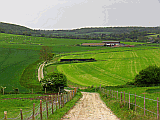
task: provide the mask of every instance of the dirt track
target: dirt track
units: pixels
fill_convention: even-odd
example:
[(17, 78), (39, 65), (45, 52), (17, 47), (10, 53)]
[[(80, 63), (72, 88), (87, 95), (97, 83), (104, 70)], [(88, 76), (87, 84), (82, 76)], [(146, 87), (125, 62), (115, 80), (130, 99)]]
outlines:
[(65, 116), (63, 116), (62, 120), (67, 120), (65, 119), (74, 120), (92, 120), (90, 119), (95, 120), (119, 120), (103, 102), (100, 98), (98, 93), (92, 93), (82, 92), (83, 96), (76, 104)]
[(38, 73), (38, 79), (39, 81), (44, 78), (43, 73), (43, 68), (45, 64), (45, 62), (39, 66)]

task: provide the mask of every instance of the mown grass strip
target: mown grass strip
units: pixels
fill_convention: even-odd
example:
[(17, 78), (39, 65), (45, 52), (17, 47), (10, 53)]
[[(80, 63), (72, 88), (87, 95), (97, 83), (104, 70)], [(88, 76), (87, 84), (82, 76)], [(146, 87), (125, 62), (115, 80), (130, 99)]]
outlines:
[(72, 108), (73, 108), (76, 103), (82, 96), (81, 92), (77, 92), (77, 93), (73, 99), (65, 104), (63, 108), (59, 109), (56, 111), (51, 115), (50, 115), (48, 120), (59, 120)]

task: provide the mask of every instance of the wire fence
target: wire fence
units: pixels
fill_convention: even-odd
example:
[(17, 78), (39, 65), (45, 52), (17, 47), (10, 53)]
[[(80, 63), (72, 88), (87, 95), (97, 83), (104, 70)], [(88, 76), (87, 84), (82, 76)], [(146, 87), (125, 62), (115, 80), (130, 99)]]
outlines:
[(68, 102), (74, 97), (77, 92), (78, 87), (73, 90), (67, 91), (67, 93), (63, 93), (56, 95), (50, 95), (44, 99), (41, 99), (40, 101), (40, 105), (39, 103), (36, 107), (34, 102), (33, 105), (33, 110), (31, 107), (31, 109), (27, 111), (22, 111), (24, 110), (20, 109), (20, 113), (16, 116), (18, 117), (12, 118), (7, 118), (7, 111), (4, 111), (4, 118), (1, 118), (7, 120), (7, 119), (11, 119), (15, 120), (19, 119), (21, 120), (42, 119), (49, 119), (47, 118), (57, 110), (64, 107), (64, 105)]
[(158, 120), (159, 120), (159, 98), (157, 98), (157, 100), (152, 99), (148, 98), (145, 97), (145, 93), (144, 96), (140, 96), (135, 94), (126, 93), (121, 91), (122, 92), (117, 91), (109, 90), (102, 88), (101, 91), (103, 95), (104, 95), (108, 98), (113, 98), (119, 102), (121, 103), (121, 107), (128, 107), (128, 110), (130, 110), (130, 109), (135, 111), (136, 112), (143, 112), (143, 115), (151, 115), (156, 116)]

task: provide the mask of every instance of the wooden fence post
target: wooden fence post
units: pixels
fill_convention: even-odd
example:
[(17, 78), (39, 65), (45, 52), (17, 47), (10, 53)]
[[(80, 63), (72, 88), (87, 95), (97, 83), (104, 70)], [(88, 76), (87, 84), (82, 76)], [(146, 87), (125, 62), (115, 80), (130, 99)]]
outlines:
[(135, 112), (136, 110), (136, 92), (135, 94)]
[(21, 120), (23, 120), (22, 108), (21, 110), (20, 108)]
[(60, 108), (62, 108), (62, 92), (60, 95)]
[(69, 101), (68, 92), (67, 93), (67, 103)]
[(4, 87), (3, 89), (3, 96), (4, 94)]
[(122, 90), (121, 92), (121, 104), (122, 102)]
[(33, 93), (33, 87), (32, 89), (32, 95)]
[(58, 98), (59, 108), (60, 110), (60, 95), (58, 95)]
[(40, 100), (40, 119), (42, 120), (42, 100)]
[(73, 94), (73, 89), (72, 92), (72, 99), (74, 97)]
[(65, 103), (69, 102), (68, 101), (68, 92), (66, 93), (65, 94), (66, 98), (65, 96), (66, 100), (65, 98)]
[(76, 87), (74, 90), (74, 93), (76, 93)]
[(48, 103), (46, 99), (46, 106), (47, 118), (48, 120)]
[(118, 90), (117, 92), (117, 101), (118, 99)]
[(157, 119), (159, 120), (159, 102), (158, 99), (160, 98), (157, 98)]
[(4, 119), (7, 120), (7, 111), (4, 111)]
[(144, 96), (144, 116), (145, 114), (145, 94)]
[(96, 91), (97, 89), (97, 84), (96, 86)]
[(70, 91), (70, 100), (72, 99), (72, 95), (71, 97), (72, 91)]
[(35, 112), (35, 103), (33, 103), (33, 112), (32, 119), (35, 120), (35, 116), (34, 118)]
[(46, 87), (45, 89), (45, 94), (46, 92)]
[(130, 91), (129, 93), (129, 110), (130, 108)]
[(125, 90), (124, 92), (124, 106), (125, 104)]
[(64, 94), (62, 92), (62, 96), (63, 108), (64, 106)]
[[(51, 95), (51, 99), (52, 109), (52, 115), (53, 113), (53, 95)], [(56, 95), (54, 95), (55, 97), (56, 100)]]
[(113, 89), (112, 91), (112, 99), (113, 97)]
[(112, 99), (111, 92), (111, 88), (110, 90), (110, 95)]

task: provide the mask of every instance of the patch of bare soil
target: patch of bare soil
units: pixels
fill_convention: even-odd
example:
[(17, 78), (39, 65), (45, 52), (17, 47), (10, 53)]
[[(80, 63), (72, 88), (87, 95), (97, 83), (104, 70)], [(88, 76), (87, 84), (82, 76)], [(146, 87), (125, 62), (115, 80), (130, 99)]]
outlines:
[(82, 92), (83, 96), (76, 104), (67, 114), (63, 116), (62, 120), (67, 120), (65, 119), (74, 120), (92, 120), (90, 119), (95, 120), (119, 120), (105, 104), (100, 98), (99, 94), (98, 93), (94, 93)]

